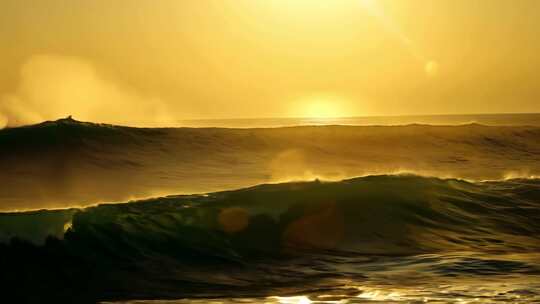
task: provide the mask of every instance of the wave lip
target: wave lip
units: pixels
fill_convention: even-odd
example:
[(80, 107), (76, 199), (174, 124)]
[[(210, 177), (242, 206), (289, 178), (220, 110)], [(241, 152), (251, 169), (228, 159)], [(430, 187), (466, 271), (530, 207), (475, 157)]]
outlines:
[(172, 196), (122, 204), (101, 205), (89, 208), (0, 215), (3, 241), (10, 237), (31, 238), (31, 234), (39, 231), (42, 239), (47, 233), (60, 238), (97, 237), (103, 244), (117, 244), (114, 238), (121, 237), (137, 249), (143, 240), (159, 240), (177, 243), (193, 249), (211, 251), (217, 248), (222, 252), (243, 252), (258, 251), (279, 253), (292, 247), (312, 249), (337, 250), (367, 254), (403, 254), (453, 250), (538, 250), (538, 234), (540, 230), (540, 181), (536, 179), (519, 179), (473, 183), (461, 180), (431, 178), (412, 175), (382, 175), (364, 177), (335, 182), (299, 182), (279, 184), (268, 184), (239, 190), (213, 193), (206, 195)]

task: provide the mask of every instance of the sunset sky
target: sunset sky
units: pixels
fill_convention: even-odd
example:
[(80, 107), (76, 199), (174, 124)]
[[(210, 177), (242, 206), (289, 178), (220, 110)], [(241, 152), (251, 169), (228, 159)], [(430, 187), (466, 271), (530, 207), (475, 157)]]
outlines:
[(82, 120), (141, 125), (152, 123), (166, 124), (185, 119), (276, 117), (313, 117), (425, 114), (540, 112), (540, 0), (379, 0), (198, 0), (194, 1), (96, 0), (89, 1), (55, 0), (46, 1), (2, 0), (0, 7), (0, 123), (21, 124), (62, 117), (71, 114)]

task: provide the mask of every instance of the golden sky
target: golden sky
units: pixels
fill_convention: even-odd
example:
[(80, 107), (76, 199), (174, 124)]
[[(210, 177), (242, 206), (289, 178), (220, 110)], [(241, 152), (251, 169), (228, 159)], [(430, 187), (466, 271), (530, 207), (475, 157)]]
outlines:
[(137, 125), (159, 122), (164, 124), (182, 119), (262, 117), (335, 116), (523, 112), (540, 112), (540, 0), (180, 0), (41, 0), (1, 0), (0, 8), (0, 116), (14, 123), (34, 122), (73, 114), (78, 119)]

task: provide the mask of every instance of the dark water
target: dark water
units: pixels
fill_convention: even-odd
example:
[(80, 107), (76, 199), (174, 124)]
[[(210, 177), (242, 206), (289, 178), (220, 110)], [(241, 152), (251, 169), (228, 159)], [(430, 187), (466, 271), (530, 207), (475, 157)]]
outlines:
[(5, 298), (23, 302), (43, 301), (88, 303), (97, 302), (161, 303), (165, 300), (175, 303), (442, 303), (534, 303), (540, 300), (540, 179), (522, 179), (473, 183), (455, 179), (430, 178), (411, 175), (379, 175), (334, 182), (311, 182), (265, 185), (233, 191), (191, 196), (173, 196), (124, 204), (104, 205), (82, 209), (0, 214), (0, 250), (1, 284)]

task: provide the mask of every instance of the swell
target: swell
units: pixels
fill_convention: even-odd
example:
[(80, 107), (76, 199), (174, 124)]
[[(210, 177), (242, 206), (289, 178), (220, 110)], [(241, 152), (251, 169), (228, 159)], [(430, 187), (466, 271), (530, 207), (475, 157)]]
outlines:
[(74, 204), (87, 206), (100, 202), (123, 201), (139, 197), (152, 197), (181, 193), (206, 193), (278, 181), (321, 179), (339, 180), (350, 177), (408, 171), (431, 176), (463, 178), (473, 180), (499, 179), (509, 176), (538, 176), (540, 172), (540, 127), (493, 127), (474, 124), (455, 126), (410, 125), (404, 126), (311, 126), (279, 128), (237, 129), (211, 128), (135, 128), (80, 122), (68, 119), (31, 126), (0, 130), (0, 210), (14, 210), (70, 207)]

